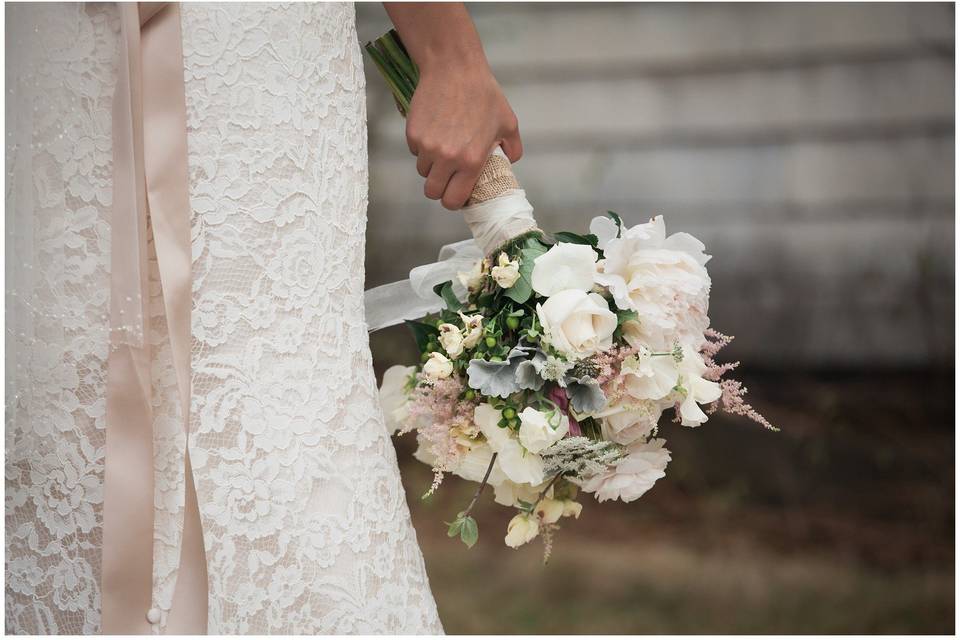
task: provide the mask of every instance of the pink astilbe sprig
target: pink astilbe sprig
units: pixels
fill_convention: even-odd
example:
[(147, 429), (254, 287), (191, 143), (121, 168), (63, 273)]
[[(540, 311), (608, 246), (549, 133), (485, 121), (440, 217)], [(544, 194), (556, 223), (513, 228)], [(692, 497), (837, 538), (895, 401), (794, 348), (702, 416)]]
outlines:
[(462, 453), (456, 442), (455, 434), (450, 430), (455, 426), (472, 425), (476, 402), (460, 398), (465, 388), (462, 378), (455, 375), (435, 381), (421, 373), (411, 394), (407, 424), (415, 427), (437, 462), (433, 465), (434, 479), (428, 495), (437, 489), (442, 481), (444, 474), (455, 467)]
[(740, 381), (731, 378), (723, 379), (724, 376), (738, 367), (740, 362), (724, 363), (717, 363), (716, 358), (721, 349), (729, 345), (735, 337), (725, 335), (709, 327), (704, 334), (705, 340), (700, 352), (708, 369), (703, 378), (720, 383), (721, 397), (705, 409), (706, 413), (711, 414), (720, 411), (745, 417), (754, 421), (767, 429), (778, 431), (769, 421), (743, 399), (748, 390)]

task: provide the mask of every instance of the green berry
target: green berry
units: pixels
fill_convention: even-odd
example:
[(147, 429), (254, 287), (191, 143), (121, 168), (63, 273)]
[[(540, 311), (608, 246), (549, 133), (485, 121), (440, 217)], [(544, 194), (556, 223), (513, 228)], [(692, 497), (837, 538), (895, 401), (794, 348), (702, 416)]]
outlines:
[(471, 400), (475, 399), (476, 395), (475, 391), (471, 389), (467, 389), (464, 394), (464, 399), (468, 401), (473, 401)]
[(421, 358), (420, 358), (422, 362), (425, 362), (429, 360), (431, 356), (429, 352), (425, 352), (421, 354)]
[(490, 355), (489, 361), (494, 362), (499, 362), (504, 361), (502, 357), (496, 355), (492, 355), (491, 357)]
[(509, 329), (514, 330), (518, 329), (520, 325), (520, 320), (518, 317), (508, 316), (506, 319), (506, 324)]
[(426, 344), (426, 351), (430, 352), (437, 351), (438, 345), (434, 342), (431, 341)]
[(492, 337), (493, 336), (489, 336), (485, 338), (485, 343), (488, 348), (492, 348), (496, 346), (497, 342), (496, 338)]
[(506, 407), (508, 408), (503, 409), (502, 414), (503, 417), (508, 420), (515, 418), (517, 414), (515, 409), (511, 407)]

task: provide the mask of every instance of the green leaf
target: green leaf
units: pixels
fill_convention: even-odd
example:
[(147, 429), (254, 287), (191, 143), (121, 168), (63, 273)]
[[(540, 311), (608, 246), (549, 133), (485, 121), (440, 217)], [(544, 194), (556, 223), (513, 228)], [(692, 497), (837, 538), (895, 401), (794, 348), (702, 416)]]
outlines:
[(453, 291), (453, 285), (452, 281), (447, 281), (434, 286), (433, 289), (435, 293), (443, 298), (449, 310), (455, 312), (461, 309), (463, 305), (456, 296)]
[(639, 316), (637, 311), (633, 310), (619, 310), (619, 308), (616, 312), (618, 325), (621, 325), (626, 322), (633, 320), (637, 320)]
[(448, 525), (448, 531), (447, 533), (448, 537), (452, 538), (456, 537), (461, 534), (461, 530), (464, 524), (464, 520), (459, 517), (452, 522), (448, 523), (444, 522)]
[(535, 260), (546, 252), (547, 248), (535, 237), (529, 237), (522, 246), (520, 254), (519, 278), (511, 288), (506, 290), (505, 295), (516, 303), (523, 304), (529, 299), (533, 292), (531, 277)]
[(460, 532), (461, 541), (469, 548), (475, 545), (478, 540), (478, 527), (474, 518), (468, 516), (462, 520), (462, 524)]
[(596, 235), (592, 234), (583, 235), (561, 231), (553, 234), (555, 238), (558, 242), (562, 242), (575, 244), (588, 245), (595, 247), (598, 245), (598, 239)]
[(621, 219), (620, 215), (615, 212), (607, 210), (606, 215), (609, 217), (617, 224), (618, 228), (622, 231), (623, 225), (622, 219)]
[(437, 328), (429, 324), (417, 321), (408, 320), (404, 322), (412, 331), (419, 350), (422, 353), (426, 351), (426, 346), (430, 341), (438, 336), (438, 332)]

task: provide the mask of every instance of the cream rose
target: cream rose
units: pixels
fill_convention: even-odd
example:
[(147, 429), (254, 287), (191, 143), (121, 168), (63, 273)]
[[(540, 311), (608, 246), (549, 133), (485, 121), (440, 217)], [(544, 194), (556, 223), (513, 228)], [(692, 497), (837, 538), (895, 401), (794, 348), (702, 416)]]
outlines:
[(405, 387), (408, 380), (415, 371), (415, 367), (410, 366), (394, 365), (385, 371), (379, 391), (380, 402), (383, 412), (386, 425), (390, 433), (394, 433), (403, 426), (403, 422), (408, 414), (407, 405), (408, 399)]
[(613, 334), (617, 326), (617, 317), (609, 308), (604, 298), (597, 294), (572, 289), (559, 292), (550, 297), (543, 303), (537, 305), (537, 314), (549, 343), (570, 359), (580, 359), (611, 347)]
[(594, 417), (601, 418), (601, 429), (603, 438), (620, 444), (628, 445), (648, 436), (656, 426), (664, 408), (663, 403), (645, 401), (641, 402), (621, 403), (610, 407)]
[(507, 534), (504, 540), (506, 545), (516, 548), (534, 539), (539, 534), (539, 523), (537, 518), (526, 514), (518, 514), (512, 518), (507, 527)]
[(704, 266), (710, 257), (703, 252), (704, 245), (690, 234), (678, 233), (667, 237), (662, 216), (657, 216), (653, 221), (623, 231), (621, 237), (609, 240), (606, 246), (604, 263), (598, 267), (596, 282), (608, 288), (619, 308), (638, 311), (639, 321), (632, 336), (628, 335), (631, 344), (640, 343), (657, 350), (669, 348), (675, 339), (699, 345), (709, 324), (707, 315), (710, 278)]
[(471, 292), (477, 289), (482, 282), (483, 271), (482, 264), (483, 260), (477, 260), (469, 271), (465, 272), (458, 272), (457, 277), (461, 285), (466, 289)]
[(491, 275), (498, 285), (502, 288), (507, 289), (513, 286), (519, 278), (519, 262), (514, 260), (510, 260), (506, 253), (502, 252), (499, 256), (497, 266), (492, 267)]
[(438, 326), (439, 335), (438, 338), (441, 345), (450, 357), (455, 358), (462, 354), (464, 350), (464, 340), (459, 328), (452, 324), (444, 323)]
[(564, 414), (555, 410), (548, 414), (537, 410), (531, 407), (526, 407), (519, 415), (521, 425), (519, 431), (519, 439), (522, 445), (530, 452), (537, 453), (557, 442), (569, 431), (569, 418)]
[(438, 352), (432, 352), (429, 358), (423, 366), (423, 370), (424, 374), (431, 378), (436, 380), (448, 377), (452, 374), (453, 368), (452, 362), (445, 356)]
[(535, 259), (531, 279), (533, 289), (541, 296), (548, 297), (567, 289), (575, 289), (590, 291), (594, 283), (597, 255), (592, 246), (560, 242)]
[(483, 333), (483, 316), (479, 314), (468, 316), (460, 312), (458, 312), (465, 327), (463, 341), (463, 346), (468, 349), (474, 348), (479, 342)]

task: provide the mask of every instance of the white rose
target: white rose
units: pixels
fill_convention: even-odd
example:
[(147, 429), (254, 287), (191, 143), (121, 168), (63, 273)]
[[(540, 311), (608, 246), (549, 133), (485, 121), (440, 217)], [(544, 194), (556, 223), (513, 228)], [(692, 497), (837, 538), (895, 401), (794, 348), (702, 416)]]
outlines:
[(436, 380), (448, 377), (452, 374), (453, 368), (452, 362), (442, 354), (438, 352), (432, 352), (429, 359), (423, 366), (423, 372), (429, 377)]
[(452, 324), (444, 323), (438, 326), (439, 335), (438, 338), (441, 345), (451, 358), (455, 358), (464, 352), (464, 340), (459, 328)]
[(549, 343), (570, 359), (580, 359), (611, 347), (613, 334), (617, 326), (617, 317), (608, 307), (607, 303), (600, 295), (571, 289), (559, 292), (549, 297), (544, 303), (536, 305), (539, 322), (543, 325)]
[(542, 458), (534, 453), (525, 450), (511, 429), (497, 426), (502, 414), (490, 404), (484, 403), (476, 407), (474, 413), (474, 421), (487, 440), (491, 449), (498, 454), (496, 464), (508, 479), (516, 483), (523, 484), (537, 485), (544, 481), (544, 474)]
[(577, 289), (590, 292), (594, 282), (597, 254), (591, 246), (560, 242), (535, 259), (531, 279), (533, 289), (541, 296), (548, 297), (567, 289)]
[(596, 499), (600, 502), (619, 499), (628, 502), (638, 499), (651, 488), (657, 480), (665, 476), (665, 470), (670, 458), (670, 452), (663, 447), (665, 440), (655, 439), (648, 442), (631, 445), (628, 449), (629, 453), (614, 466), (601, 473), (578, 482), (583, 490), (595, 494)]
[(712, 403), (720, 398), (722, 393), (720, 385), (716, 382), (704, 379), (703, 375), (708, 370), (700, 354), (690, 346), (684, 345), (683, 350), (683, 359), (679, 365), (679, 386), (684, 390), (680, 408), (681, 424), (685, 426), (698, 426), (707, 421), (708, 417), (697, 404)]
[(604, 439), (625, 445), (631, 444), (642, 438), (649, 436), (657, 424), (664, 408), (662, 403), (649, 401), (634, 403), (622, 403), (609, 407), (594, 417), (601, 418), (601, 431)]
[(569, 431), (569, 419), (563, 412), (553, 411), (550, 415), (527, 406), (519, 415), (521, 423), (519, 431), (519, 439), (522, 445), (530, 452), (537, 453), (557, 442)]
[(463, 341), (463, 346), (468, 349), (474, 348), (479, 342), (483, 333), (483, 316), (478, 314), (477, 315), (467, 316), (461, 312), (458, 312), (465, 327)]
[(605, 259), (596, 276), (597, 283), (608, 288), (619, 308), (637, 310), (640, 321), (635, 338), (653, 349), (668, 349), (675, 338), (699, 345), (709, 324), (707, 315), (710, 279), (704, 266), (709, 259), (701, 242), (689, 234), (679, 233), (667, 237), (662, 216), (658, 216), (651, 222), (624, 230), (621, 237), (609, 240), (605, 250)]
[(506, 545), (516, 548), (532, 540), (538, 535), (539, 529), (539, 524), (538, 519), (527, 514), (516, 514), (508, 524), (507, 533), (504, 540)]
[(408, 414), (407, 405), (408, 399), (405, 387), (409, 378), (417, 370), (412, 366), (393, 365), (385, 371), (379, 391), (380, 403), (382, 408), (386, 425), (390, 433), (394, 433), (403, 426), (402, 424)]
[(502, 288), (507, 289), (513, 286), (519, 278), (519, 262), (510, 260), (506, 253), (502, 252), (498, 259), (498, 265), (492, 268), (491, 274), (498, 285)]
[(482, 282), (482, 277), (483, 273), (482, 266), (482, 260), (476, 260), (469, 272), (458, 272), (457, 277), (462, 286), (471, 292), (477, 289)]

